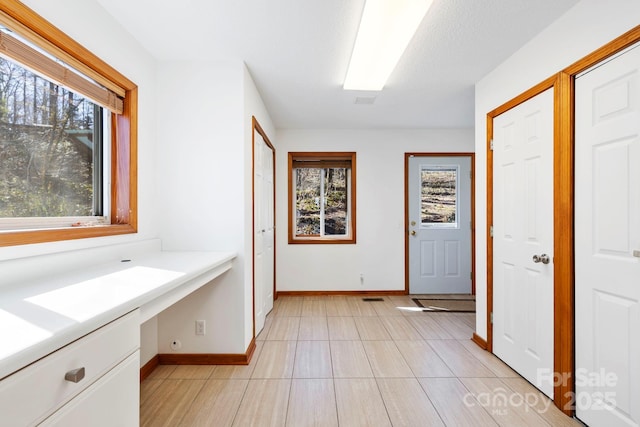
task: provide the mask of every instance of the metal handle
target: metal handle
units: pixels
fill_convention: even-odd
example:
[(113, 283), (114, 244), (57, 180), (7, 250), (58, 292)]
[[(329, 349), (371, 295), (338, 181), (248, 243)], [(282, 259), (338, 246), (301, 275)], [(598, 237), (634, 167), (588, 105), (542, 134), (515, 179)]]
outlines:
[(546, 254), (543, 254), (539, 255), (533, 255), (533, 259), (532, 257), (534, 263), (538, 263), (549, 264), (550, 260), (550, 257)]
[(65, 374), (65, 380), (70, 382), (77, 383), (84, 379), (85, 375), (85, 369), (86, 368), (83, 367), (69, 371)]
[(640, 250), (633, 250), (633, 257), (637, 257), (640, 258)]
[(417, 235), (416, 234), (416, 231), (414, 230), (413, 230), (409, 233), (413, 236)]

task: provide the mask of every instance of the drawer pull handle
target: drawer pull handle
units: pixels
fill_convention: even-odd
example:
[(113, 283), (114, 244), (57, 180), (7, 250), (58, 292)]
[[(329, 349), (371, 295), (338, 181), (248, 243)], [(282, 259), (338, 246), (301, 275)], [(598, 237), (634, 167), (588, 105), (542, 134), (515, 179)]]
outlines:
[(85, 369), (86, 368), (83, 367), (76, 369), (70, 371), (65, 374), (65, 380), (70, 382), (77, 383), (81, 381), (85, 376)]

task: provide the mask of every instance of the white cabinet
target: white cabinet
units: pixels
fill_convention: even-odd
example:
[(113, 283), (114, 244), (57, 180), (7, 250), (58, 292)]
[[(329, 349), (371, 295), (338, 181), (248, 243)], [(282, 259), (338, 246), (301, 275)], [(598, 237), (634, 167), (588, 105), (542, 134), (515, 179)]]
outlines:
[[(78, 421), (90, 411), (108, 415), (106, 425), (117, 426), (137, 425), (139, 378), (139, 311), (136, 310), (115, 320), (54, 352), (4, 379), (0, 383), (0, 426), (33, 426), (42, 422), (61, 408), (62, 412), (47, 420), (48, 425), (58, 425), (69, 425), (70, 415), (79, 416)], [(121, 410), (126, 413), (120, 425), (112, 420)], [(104, 425), (93, 421), (76, 425)], [(71, 372), (81, 370), (73, 382)], [(134, 418), (135, 423), (128, 422)]]
[(44, 421), (40, 426), (81, 427), (124, 427), (137, 426), (139, 422), (139, 350), (130, 356)]

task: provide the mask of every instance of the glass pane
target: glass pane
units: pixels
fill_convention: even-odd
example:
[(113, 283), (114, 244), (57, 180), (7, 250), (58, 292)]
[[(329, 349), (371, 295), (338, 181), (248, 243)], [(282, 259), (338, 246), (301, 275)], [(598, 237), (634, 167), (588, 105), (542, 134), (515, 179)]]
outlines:
[(421, 174), (421, 224), (456, 224), (457, 190), (457, 169), (422, 169)]
[(346, 168), (329, 168), (325, 170), (325, 181), (324, 185), (325, 201), (325, 212), (324, 235), (345, 235), (347, 232), (347, 172)]
[(321, 169), (311, 168), (303, 168), (299, 169), (295, 169), (296, 189), (296, 235), (320, 235), (320, 183)]
[(89, 216), (100, 213), (93, 212), (94, 115), (100, 115), (100, 107), (80, 96), (32, 73), (14, 62), (0, 58), (0, 217), (40, 217)]

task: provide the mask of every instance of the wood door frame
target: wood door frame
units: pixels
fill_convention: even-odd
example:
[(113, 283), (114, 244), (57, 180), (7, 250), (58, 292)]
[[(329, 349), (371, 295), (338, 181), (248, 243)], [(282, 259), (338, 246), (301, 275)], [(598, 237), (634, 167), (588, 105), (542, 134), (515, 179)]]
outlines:
[(276, 241), (275, 237), (276, 225), (276, 173), (276, 150), (255, 116), (252, 116), (252, 206), (252, 327), (254, 340), (256, 336), (255, 317), (255, 287), (256, 283), (255, 266), (255, 177), (255, 147), (256, 133), (262, 136), (263, 140), (272, 151), (273, 167), (273, 208), (274, 230), (274, 243), (273, 250), (274, 254), (273, 269), (273, 296), (274, 302), (277, 298), (276, 285)]
[(404, 205), (405, 225), (404, 229), (405, 247), (405, 294), (410, 294), (409, 285), (409, 185), (409, 159), (412, 157), (469, 157), (471, 164), (471, 186), (470, 190), (471, 204), (471, 266), (471, 287), (472, 295), (476, 295), (475, 288), (475, 245), (475, 157), (475, 153), (471, 152), (458, 152), (452, 153), (430, 152), (405, 152), (404, 157)]
[(491, 149), (491, 142), (493, 138), (493, 118), (507, 111), (550, 88), (554, 90), (554, 283), (554, 371), (561, 380), (554, 383), (554, 404), (566, 414), (572, 416), (575, 411), (575, 390), (574, 377), (575, 343), (574, 222), (574, 120), (575, 102), (574, 89), (576, 76), (580, 73), (640, 41), (640, 25), (639, 25), (532, 88), (488, 113), (486, 134), (487, 148), (487, 294), (487, 350), (493, 352), (492, 314), (493, 310), (493, 243), (490, 232), (493, 221), (493, 153)]

